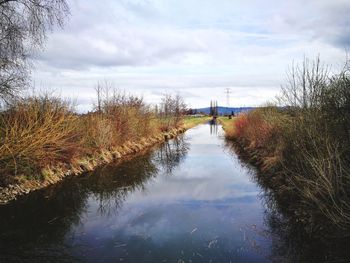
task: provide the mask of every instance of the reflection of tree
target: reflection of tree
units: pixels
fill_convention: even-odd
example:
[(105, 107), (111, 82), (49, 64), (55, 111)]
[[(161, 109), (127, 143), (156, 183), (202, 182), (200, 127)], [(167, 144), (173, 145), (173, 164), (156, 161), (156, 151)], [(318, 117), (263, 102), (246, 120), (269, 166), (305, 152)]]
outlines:
[(69, 262), (74, 261), (65, 242), (67, 237), (74, 225), (78, 225), (88, 208), (88, 199), (92, 197), (100, 203), (98, 213), (105, 215), (118, 211), (128, 194), (138, 190), (143, 190), (148, 180), (157, 175), (160, 167), (169, 173), (182, 161), (188, 150), (188, 145), (183, 138), (179, 137), (162, 145), (159, 150), (142, 155), (128, 161), (104, 166), (91, 173), (84, 176), (70, 178), (61, 183), (47, 189), (33, 193), (21, 199), (6, 206), (0, 207), (0, 262), (22, 262), (26, 260), (30, 262)]
[(218, 133), (218, 127), (217, 120), (215, 119), (213, 119), (209, 122), (210, 126), (210, 134), (213, 135), (217, 135)]
[(160, 148), (157, 152), (157, 155), (155, 159), (156, 163), (168, 174), (172, 174), (173, 171), (175, 167), (179, 165), (179, 164), (184, 158), (186, 156), (189, 149), (189, 144), (186, 140), (184, 136), (179, 136), (174, 139), (166, 142), (162, 144)]
[(88, 189), (92, 192), (99, 202), (99, 212), (103, 214), (107, 214), (112, 212), (116, 212), (121, 206), (128, 194), (137, 190), (144, 190), (145, 183), (151, 178), (157, 175), (158, 169), (153, 160), (153, 156), (152, 152), (147, 154), (119, 164), (113, 164), (107, 165), (93, 172), (93, 175), (87, 184)]
[(84, 213), (86, 206), (86, 194), (79, 185), (73, 184), (68, 190), (61, 184), (53, 188), (30, 195), (7, 206), (1, 207), (0, 212), (0, 262), (70, 262), (72, 259), (66, 250), (63, 240), (65, 235), (69, 230), (71, 226), (80, 222), (80, 216)]

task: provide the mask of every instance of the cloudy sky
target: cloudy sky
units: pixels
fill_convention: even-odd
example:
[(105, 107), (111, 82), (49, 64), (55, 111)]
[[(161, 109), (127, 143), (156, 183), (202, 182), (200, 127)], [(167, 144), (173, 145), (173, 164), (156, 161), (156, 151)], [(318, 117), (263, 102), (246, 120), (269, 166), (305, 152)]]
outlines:
[(94, 101), (94, 88), (98, 81), (108, 80), (117, 88), (135, 94), (141, 95), (150, 103), (158, 103), (163, 93), (173, 93), (182, 95), (190, 107), (207, 107), (211, 99), (218, 100), (221, 105), (226, 106), (225, 88), (232, 88), (230, 106), (257, 106), (274, 99), (285, 79), (286, 68), (294, 61), (301, 61), (304, 56), (312, 58), (320, 54), (322, 60), (334, 67), (339, 67), (344, 61), (346, 50), (350, 48), (350, 0), (269, 1), (251, 0), (240, 1), (226, 0), (69, 0), (71, 15), (64, 28), (55, 30), (49, 37), (44, 50), (36, 55), (33, 80), (37, 89), (50, 89), (63, 96), (76, 99), (79, 110), (89, 110)]

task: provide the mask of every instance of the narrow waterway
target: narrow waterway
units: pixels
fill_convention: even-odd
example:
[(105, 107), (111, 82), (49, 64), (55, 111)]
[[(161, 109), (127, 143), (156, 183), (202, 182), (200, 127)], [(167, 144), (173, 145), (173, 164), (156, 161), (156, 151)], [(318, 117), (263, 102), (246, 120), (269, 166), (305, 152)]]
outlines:
[(0, 208), (0, 262), (171, 262), (271, 262), (271, 243), (268, 228), (265, 224), (266, 210), (260, 197), (261, 188), (252, 180), (251, 172), (242, 166), (237, 158), (225, 145), (221, 126), (201, 125), (188, 131), (183, 135), (131, 160), (102, 167), (93, 173), (78, 177), (72, 177), (59, 184), (44, 190), (36, 192)]

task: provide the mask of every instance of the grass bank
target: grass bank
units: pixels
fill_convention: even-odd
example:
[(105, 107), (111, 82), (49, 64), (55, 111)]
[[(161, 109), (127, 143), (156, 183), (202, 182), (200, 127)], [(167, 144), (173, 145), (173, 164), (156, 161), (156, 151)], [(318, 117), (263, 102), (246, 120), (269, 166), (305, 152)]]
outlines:
[(186, 130), (194, 127), (200, 124), (207, 122), (211, 120), (211, 117), (207, 116), (199, 117), (186, 116), (183, 120), (182, 126), (186, 129)]
[(221, 124), (223, 129), (225, 132), (225, 137), (228, 139), (233, 139), (234, 129), (234, 123), (236, 119), (236, 117), (234, 117), (230, 119), (227, 117), (219, 117), (217, 121)]
[(4, 203), (28, 192), (48, 186), (57, 182), (69, 175), (75, 175), (95, 169), (99, 165), (129, 156), (171, 138), (200, 123), (207, 120), (203, 118), (186, 118), (182, 114), (178, 98), (167, 97), (167, 103), (154, 110), (140, 98), (115, 93), (112, 97), (100, 101), (100, 106), (96, 111), (85, 114), (77, 114), (69, 102), (56, 98), (46, 96), (34, 97), (17, 100), (0, 113), (0, 202)]
[(286, 100), (288, 106), (280, 107), (273, 106), (263, 107), (253, 111), (239, 115), (234, 121), (230, 130), (226, 129), (228, 138), (234, 141), (236, 150), (244, 158), (259, 168), (257, 179), (266, 189), (272, 193), (280, 210), (292, 220), (302, 225), (309, 235), (342, 238), (348, 237), (350, 228), (350, 77), (349, 70), (345, 69), (337, 75), (330, 75), (321, 69), (319, 61), (309, 64), (304, 62), (303, 67), (295, 69), (292, 81), (285, 90), (282, 98)]

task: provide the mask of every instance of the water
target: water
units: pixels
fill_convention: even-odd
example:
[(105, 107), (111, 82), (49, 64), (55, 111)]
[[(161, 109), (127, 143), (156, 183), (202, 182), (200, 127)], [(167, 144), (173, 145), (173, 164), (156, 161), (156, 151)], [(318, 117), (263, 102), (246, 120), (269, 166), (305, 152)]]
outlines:
[(119, 164), (107, 165), (88, 175), (70, 178), (59, 184), (44, 190), (29, 195), (6, 206), (0, 208), (0, 262), (181, 262), (270, 262), (272, 242), (265, 221), (266, 209), (260, 196), (261, 189), (252, 180), (251, 172), (242, 166), (238, 159), (225, 145), (221, 127), (201, 125), (188, 131), (182, 136), (133, 159)]

